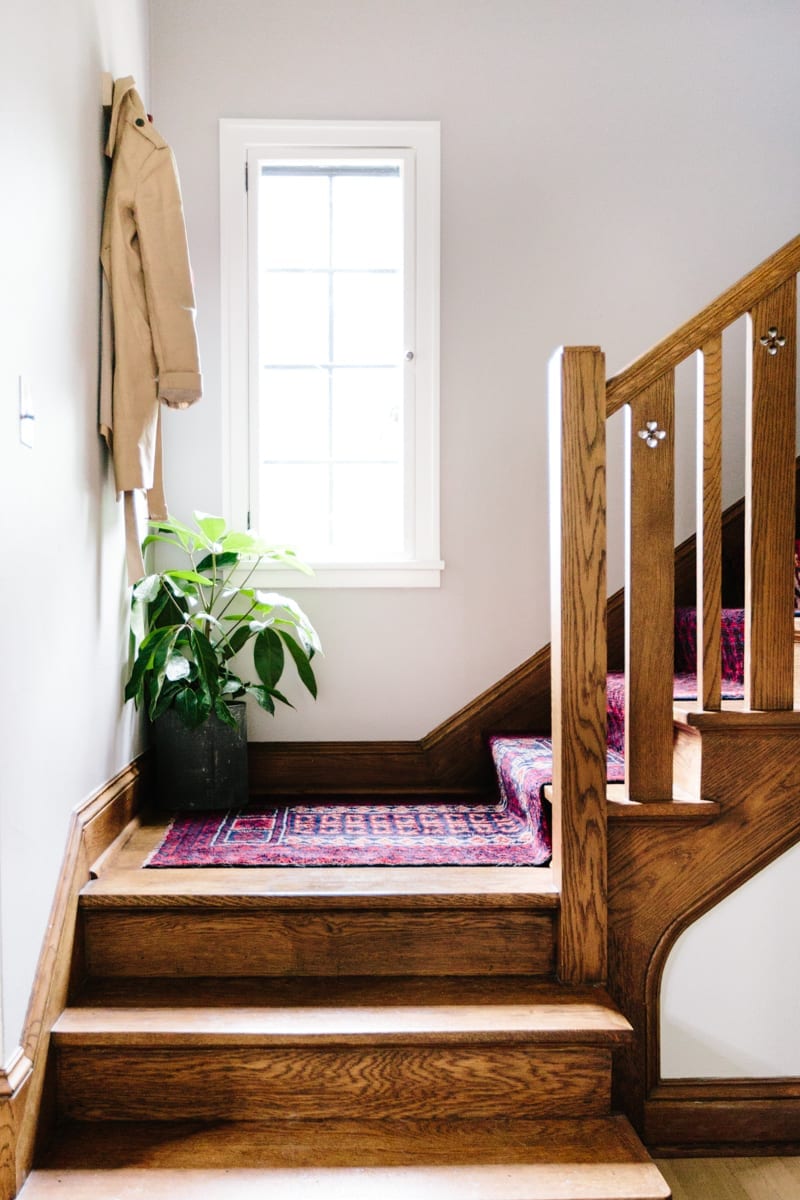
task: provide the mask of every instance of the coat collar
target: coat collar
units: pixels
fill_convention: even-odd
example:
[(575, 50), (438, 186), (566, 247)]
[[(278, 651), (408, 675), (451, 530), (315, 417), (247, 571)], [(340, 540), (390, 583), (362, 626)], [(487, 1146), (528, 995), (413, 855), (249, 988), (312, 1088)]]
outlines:
[(117, 135), (122, 104), (126, 96), (130, 94), (135, 107), (141, 110), (141, 115), (146, 117), (143, 103), (135, 90), (135, 80), (131, 75), (115, 81), (108, 137), (104, 153), (109, 157), (113, 156)]

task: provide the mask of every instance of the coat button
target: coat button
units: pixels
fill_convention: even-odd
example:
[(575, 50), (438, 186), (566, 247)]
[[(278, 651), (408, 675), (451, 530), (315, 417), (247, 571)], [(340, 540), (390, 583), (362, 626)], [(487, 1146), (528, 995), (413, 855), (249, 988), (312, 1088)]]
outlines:
[(137, 118), (135, 122), (136, 126), (141, 127), (145, 125), (145, 121), (141, 118)]

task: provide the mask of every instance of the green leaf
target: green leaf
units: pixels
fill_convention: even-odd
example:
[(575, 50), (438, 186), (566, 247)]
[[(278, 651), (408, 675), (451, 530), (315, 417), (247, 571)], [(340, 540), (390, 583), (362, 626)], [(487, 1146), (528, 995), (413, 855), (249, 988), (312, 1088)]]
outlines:
[(176, 695), (174, 706), (185, 725), (191, 728), (197, 727), (209, 716), (211, 709), (210, 702), (190, 688), (186, 687)]
[(155, 719), (156, 712), (162, 689), (166, 679), (167, 664), (173, 652), (178, 636), (179, 630), (166, 630), (167, 635), (157, 646), (153, 653), (149, 691), (149, 702), (148, 711), (151, 720)]
[(173, 537), (167, 537), (160, 534), (157, 533), (153, 534), (149, 534), (142, 540), (142, 549), (144, 550), (150, 545), (157, 542), (162, 542), (176, 548), (187, 548), (177, 536)]
[(315, 676), (307, 654), (289, 633), (284, 630), (280, 630), (279, 635), (289, 650), (296, 666), (299, 677), (312, 696), (316, 699), (317, 695), (317, 686)]
[(254, 647), (254, 663), (257, 674), (266, 687), (271, 688), (275, 686), (279, 680), (283, 670), (285, 657), (282, 642), (273, 629), (266, 628), (256, 636)]
[(201, 575), (197, 571), (177, 569), (171, 569), (163, 572), (164, 578), (177, 579), (194, 583), (207, 588), (213, 586), (212, 581), (206, 576)]
[(273, 715), (275, 712), (275, 706), (272, 697), (271, 690), (260, 685), (250, 684), (246, 686), (246, 692), (254, 697), (261, 708)]
[(229, 552), (236, 552), (237, 555), (244, 554), (258, 554), (259, 541), (251, 534), (243, 532), (230, 531), (219, 539), (224, 551)]
[(200, 683), (212, 704), (219, 691), (219, 664), (210, 641), (201, 630), (193, 628), (190, 633), (190, 641), (198, 671)]
[(184, 548), (191, 551), (198, 540), (198, 533), (174, 518), (167, 519), (150, 522), (150, 527), (158, 533), (167, 533), (178, 539)]
[(197, 565), (199, 571), (209, 571), (227, 566), (236, 564), (239, 560), (239, 554), (232, 552), (221, 552), (217, 554), (207, 554)]
[(211, 542), (218, 542), (227, 529), (226, 521), (221, 517), (211, 515), (196, 511), (192, 514), (198, 526), (202, 531), (206, 538)]
[(238, 629), (234, 630), (226, 640), (221, 644), (221, 651), (223, 656), (226, 661), (231, 658), (240, 651), (247, 642), (251, 636), (251, 632), (247, 626), (243, 626)]
[(158, 574), (151, 574), (140, 580), (133, 588), (133, 599), (139, 603), (146, 603), (152, 601), (157, 595), (162, 585), (161, 576)]
[(236, 721), (228, 706), (222, 698), (218, 697), (214, 703), (214, 711), (220, 721), (233, 728), (236, 728)]
[(244, 691), (244, 685), (241, 679), (236, 676), (231, 675), (226, 681), (222, 688), (221, 693), (224, 696), (235, 696)]

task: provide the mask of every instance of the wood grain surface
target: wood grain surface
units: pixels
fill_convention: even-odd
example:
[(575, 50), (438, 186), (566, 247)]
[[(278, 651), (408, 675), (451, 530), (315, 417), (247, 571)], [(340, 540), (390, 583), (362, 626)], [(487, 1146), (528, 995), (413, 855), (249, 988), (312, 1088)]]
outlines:
[(739, 1078), (735, 1079), (703, 1079), (663, 1080), (651, 1092), (645, 1105), (645, 1128), (648, 1141), (656, 1153), (751, 1153), (756, 1146), (760, 1152), (800, 1153), (800, 1081), (796, 1078), (778, 1078), (758, 1079)]
[(800, 1195), (800, 1157), (742, 1157), (701, 1158), (661, 1160), (658, 1164), (672, 1190), (673, 1200), (797, 1200)]
[(697, 407), (697, 598), (697, 687), (704, 709), (719, 710), (721, 702), (721, 641), (720, 637), (722, 601), (722, 337), (718, 335), (705, 343), (698, 354)]
[[(616, 1099), (641, 1131), (643, 1127), (646, 1099), (659, 1082), (659, 995), (663, 966), (674, 941), (688, 925), (800, 839), (800, 740), (797, 736), (799, 714), (772, 714), (779, 723), (770, 728), (770, 714), (757, 714), (760, 723), (732, 724), (729, 717), (741, 714), (704, 713), (701, 729), (687, 732), (686, 755), (695, 759), (695, 778), (705, 795), (720, 802), (721, 814), (712, 822), (694, 827), (616, 822), (609, 826), (609, 990), (635, 1028), (634, 1046), (621, 1048), (615, 1064)], [(693, 769), (684, 762), (682, 771)]]
[(49, 1200), (56, 1196), (79, 1200), (138, 1200), (143, 1194), (154, 1200), (201, 1196), (216, 1200), (246, 1200), (267, 1195), (282, 1200), (308, 1196), (336, 1200), (374, 1200), (376, 1194), (394, 1200), (423, 1195), (430, 1200), (645, 1200), (666, 1200), (670, 1191), (624, 1118), (603, 1118), (497, 1121), (453, 1121), (222, 1123), (206, 1129), (195, 1123), (65, 1123), (42, 1168), (33, 1174), (23, 1200)]
[[(627, 475), (626, 517), (629, 530), (626, 555), (626, 691), (625, 750), (626, 796), (640, 802), (672, 798), (672, 720), (674, 660), (674, 373), (668, 373), (651, 384), (631, 405), (626, 429)], [(653, 421), (664, 436), (653, 448), (639, 434)]]
[[(753, 306), (749, 319), (746, 463), (745, 618), (745, 706), (755, 709), (791, 709), (793, 705), (793, 611), (795, 514), (794, 479), (796, 379), (796, 282), (794, 278)], [(787, 341), (771, 355), (759, 340), (774, 327)]]
[(317, 911), (248, 911), (158, 907), (149, 910), (99, 909), (84, 912), (87, 970), (94, 975), (300, 975), (419, 974), (425, 975), (524, 974), (547, 976), (553, 968), (554, 914), (520, 909), (377, 909)]
[(404, 1046), (249, 1048), (203, 1046), (159, 1048), (157, 1038), (151, 1048), (63, 1046), (57, 1054), (57, 1084), (61, 1116), (90, 1120), (185, 1119), (223, 1120), (360, 1118), (375, 1119), (500, 1117), (509, 1115), (549, 1117), (603, 1116), (608, 1113), (611, 1071), (610, 1052), (599, 1048), (532, 1047), (512, 1045)]
[(568, 1165), (646, 1163), (649, 1157), (626, 1119), (620, 1116), (574, 1119), (535, 1119), (520, 1117), (512, 1118), (448, 1121), (410, 1119), (390, 1122), (347, 1120), (288, 1122), (224, 1122), (211, 1125), (195, 1122), (64, 1122), (40, 1162), (54, 1168), (78, 1167), (119, 1169), (128, 1166), (155, 1168), (185, 1168), (204, 1163), (211, 1167), (345, 1167), (478, 1165), (482, 1163)]
[(551, 358), (548, 383), (550, 458), (552, 697), (553, 778), (553, 871), (561, 890), (561, 914), (558, 944), (558, 977), (568, 983), (604, 981), (606, 973), (606, 700), (606, 534), (604, 357), (597, 348), (564, 348)]
[(139, 759), (122, 770), (101, 789), (73, 811), (47, 930), (42, 946), (23, 1029), (22, 1042), (11, 1079), (11, 1094), (0, 1103), (0, 1186), (7, 1188), (13, 1175), (16, 1187), (5, 1194), (13, 1196), (31, 1168), (36, 1140), (44, 1135), (53, 1116), (53, 1100), (47, 1068), (50, 1028), (68, 1000), (76, 950), (76, 918), (80, 888), (89, 880), (91, 864), (129, 824), (141, 804), (147, 781), (147, 764)]

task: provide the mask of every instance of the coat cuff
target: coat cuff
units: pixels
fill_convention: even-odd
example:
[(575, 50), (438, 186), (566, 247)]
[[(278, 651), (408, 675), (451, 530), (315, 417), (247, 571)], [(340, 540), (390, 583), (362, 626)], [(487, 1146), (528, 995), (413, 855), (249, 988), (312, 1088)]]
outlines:
[(200, 374), (195, 372), (166, 372), (159, 377), (158, 395), (160, 400), (170, 407), (175, 408), (185, 408), (199, 400), (202, 395), (202, 378)]

